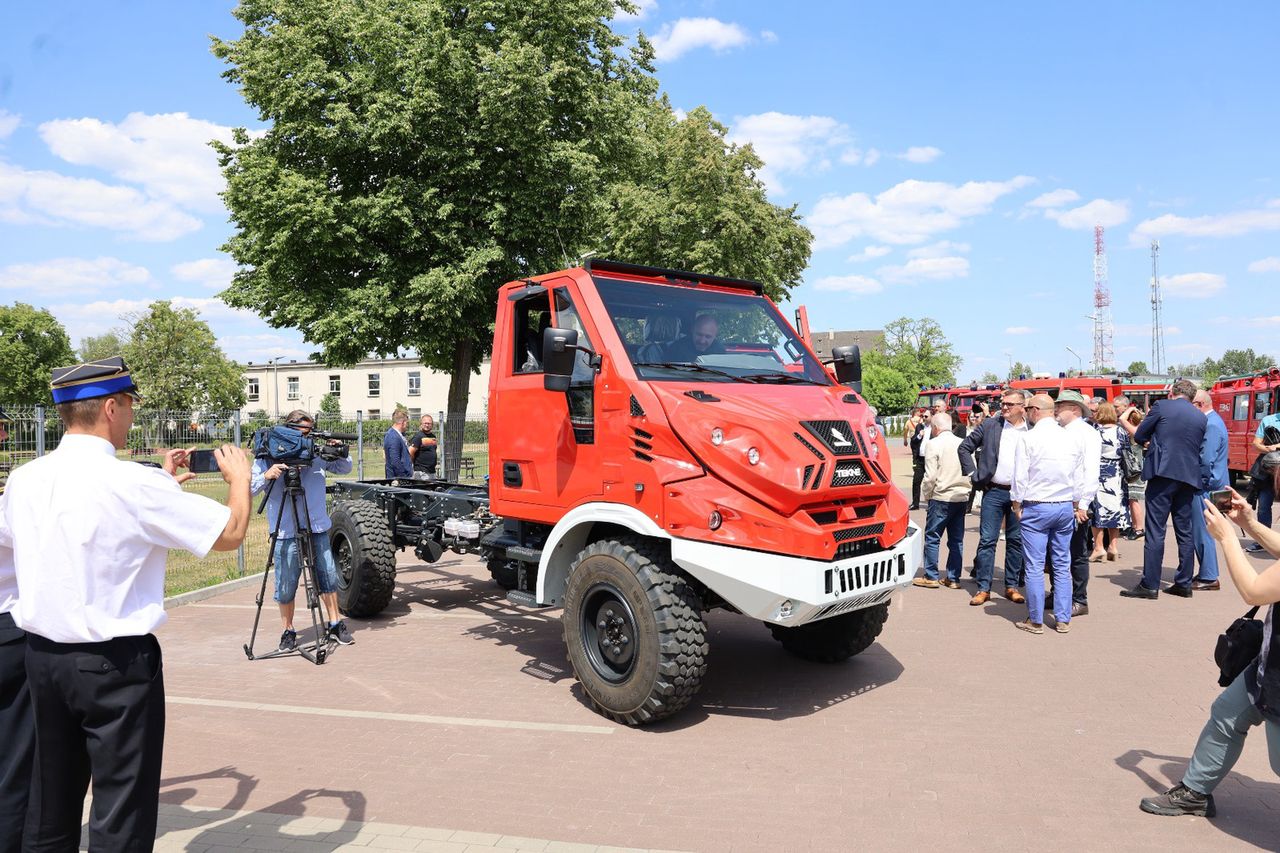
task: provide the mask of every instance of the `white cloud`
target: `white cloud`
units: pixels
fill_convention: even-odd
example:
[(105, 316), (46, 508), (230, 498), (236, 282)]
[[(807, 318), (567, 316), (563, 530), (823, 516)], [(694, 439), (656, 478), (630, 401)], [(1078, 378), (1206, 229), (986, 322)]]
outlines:
[(224, 185), (216, 154), (209, 144), (212, 139), (232, 143), (232, 128), (190, 117), (187, 113), (149, 114), (134, 112), (117, 124), (90, 118), (54, 120), (40, 125), (39, 133), (54, 154), (71, 163), (103, 169), (118, 179), (142, 186), (149, 196), (202, 212), (220, 212), (223, 207), (218, 195)]
[(1173, 235), (1180, 235), (1192, 237), (1223, 237), (1238, 236), (1254, 232), (1280, 230), (1280, 198), (1269, 202), (1264, 208), (1219, 215), (1209, 215), (1197, 217), (1185, 217), (1169, 214), (1138, 223), (1131, 235), (1131, 242), (1139, 246), (1151, 240)]
[(970, 251), (971, 246), (967, 243), (944, 240), (930, 245), (910, 250), (906, 253), (908, 258), (940, 258), (957, 253), (966, 253)]
[(1060, 226), (1070, 229), (1092, 229), (1096, 224), (1111, 228), (1128, 220), (1130, 214), (1128, 201), (1113, 201), (1105, 199), (1096, 199), (1081, 206), (1065, 211), (1050, 209), (1045, 209), (1045, 216), (1057, 222)]
[(874, 278), (858, 275), (847, 275), (845, 276), (829, 276), (818, 280), (815, 285), (816, 289), (821, 291), (842, 292), (857, 295), (865, 295), (883, 292), (883, 285)]
[(851, 263), (863, 262), (880, 258), (892, 253), (892, 248), (885, 246), (869, 245), (859, 253), (849, 256), (846, 260)]
[(1247, 269), (1252, 273), (1280, 272), (1280, 257), (1267, 257), (1250, 263)]
[(614, 21), (626, 23), (637, 21), (646, 18), (658, 8), (658, 4), (657, 0), (631, 0), (631, 3), (636, 7), (636, 11), (633, 13), (617, 11), (614, 16)]
[(942, 155), (942, 150), (932, 146), (913, 146), (908, 148), (905, 152), (895, 155), (898, 159), (917, 164), (926, 164), (932, 162)]
[(841, 245), (857, 237), (867, 237), (884, 243), (899, 244), (923, 243), (936, 235), (963, 225), (971, 218), (989, 212), (997, 199), (1035, 182), (1031, 177), (1019, 176), (1003, 182), (968, 182), (962, 185), (912, 180), (902, 182), (877, 195), (874, 199), (864, 193), (825, 197), (817, 202), (807, 220), (815, 235), (815, 249)]
[(1222, 290), (1226, 285), (1226, 279), (1224, 275), (1200, 272), (1196, 272), (1162, 277), (1160, 281), (1162, 294), (1166, 296), (1178, 298), (1207, 298)]
[(709, 48), (718, 53), (747, 45), (752, 41), (751, 35), (738, 24), (726, 23), (714, 18), (682, 18), (672, 23), (665, 24), (651, 39), (656, 60), (674, 60), (691, 51), (702, 48)]
[(955, 256), (948, 257), (926, 257), (911, 259), (903, 266), (888, 266), (879, 268), (877, 272), (885, 281), (896, 282), (912, 282), (924, 280), (943, 280), (967, 277), (969, 272), (969, 262), (966, 258)]
[(0, 268), (0, 290), (15, 289), (43, 298), (56, 294), (93, 294), (119, 286), (141, 286), (151, 283), (151, 274), (147, 269), (112, 257), (100, 257), (92, 259), (65, 257), (40, 262), (13, 264)]
[(0, 162), (0, 221), (15, 224), (31, 224), (96, 227), (122, 232), (135, 239), (147, 241), (168, 241), (200, 229), (203, 223), (166, 201), (150, 199), (134, 188), (107, 184), (91, 179), (75, 178), (48, 171), (31, 171)]
[(775, 31), (767, 30), (763, 30), (760, 34), (761, 40), (767, 43), (773, 43), (778, 40), (778, 36)]
[(298, 335), (292, 336), (275, 332), (265, 332), (256, 334), (227, 334), (218, 336), (218, 344), (227, 356), (242, 363), (249, 362), (261, 364), (275, 358), (307, 360), (315, 348), (308, 348)]
[(881, 158), (881, 152), (874, 148), (872, 148), (866, 152), (862, 159), (863, 165), (867, 167), (873, 166)]
[(1043, 208), (1059, 208), (1079, 200), (1079, 194), (1072, 190), (1063, 188), (1044, 193), (1026, 204), (1028, 207)]
[(801, 173), (829, 168), (832, 149), (848, 144), (853, 138), (848, 128), (834, 119), (826, 116), (800, 116), (774, 112), (735, 117), (728, 139), (735, 144), (751, 143), (766, 164), (760, 176), (772, 190), (780, 191), (782, 187), (776, 175), (785, 173)]
[(219, 290), (225, 289), (230, 283), (232, 276), (238, 268), (234, 260), (224, 257), (205, 258), (177, 264), (171, 267), (171, 272), (178, 280), (198, 283), (205, 288)]
[(8, 138), (17, 128), (20, 124), (21, 120), (21, 115), (12, 113), (0, 108), (0, 141)]
[(1004, 331), (1006, 335), (1018, 336), (1032, 334), (1037, 331), (1035, 328), (1026, 326), (1009, 326)]
[(847, 147), (840, 155), (840, 162), (847, 165), (862, 165), (866, 167), (872, 166), (880, 159), (881, 155), (877, 149), (872, 148), (865, 151), (856, 147)]

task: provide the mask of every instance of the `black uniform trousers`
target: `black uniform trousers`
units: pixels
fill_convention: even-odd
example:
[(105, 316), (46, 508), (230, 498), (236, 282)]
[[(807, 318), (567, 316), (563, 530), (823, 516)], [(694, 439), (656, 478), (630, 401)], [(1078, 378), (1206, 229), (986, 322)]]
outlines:
[(85, 792), (92, 777), (93, 799), (89, 823), (89, 849), (93, 851), (151, 851), (155, 840), (165, 720), (164, 695), (160, 646), (153, 635), (124, 637), (97, 643), (59, 644), (34, 634), (28, 634), (26, 664), (35, 718), (35, 758), (24, 843), (27, 853), (78, 850)]
[(912, 506), (918, 506), (920, 503), (921, 490), (925, 472), (925, 466), (923, 456), (913, 456), (912, 502)]
[(1178, 564), (1173, 584), (1186, 588), (1190, 587), (1194, 570), (1193, 512), (1197, 489), (1190, 484), (1164, 477), (1154, 477), (1147, 482), (1145, 504), (1145, 529), (1143, 587), (1157, 591), (1160, 587), (1166, 531), (1169, 517), (1172, 513), (1178, 549)]
[(4, 613), (0, 615), (0, 731), (2, 738), (0, 749), (0, 853), (18, 853), (21, 849), (23, 828), (31, 785), (32, 757), (34, 750), (34, 722), (25, 667), (26, 635), (13, 621), (11, 614)]
[(1071, 570), (1073, 587), (1072, 602), (1084, 605), (1088, 605), (1087, 588), (1090, 576), (1089, 555), (1092, 549), (1091, 529), (1091, 523), (1087, 519), (1084, 523), (1077, 522), (1070, 543)]

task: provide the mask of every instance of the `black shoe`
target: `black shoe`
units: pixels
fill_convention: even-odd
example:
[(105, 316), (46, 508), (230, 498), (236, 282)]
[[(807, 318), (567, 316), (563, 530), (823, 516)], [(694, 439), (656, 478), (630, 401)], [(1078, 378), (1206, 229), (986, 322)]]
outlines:
[(1079, 602), (1073, 602), (1071, 609), (1071, 616), (1076, 617), (1086, 615), (1089, 613), (1089, 608), (1087, 604)]
[(1159, 590), (1148, 589), (1140, 583), (1132, 589), (1122, 589), (1119, 594), (1123, 597), (1137, 598), (1154, 600), (1158, 598), (1159, 594)]
[(1144, 798), (1140, 803), (1141, 810), (1148, 813), (1164, 816), (1173, 816), (1190, 815), (1206, 817), (1215, 817), (1216, 808), (1212, 794), (1201, 794), (1190, 789), (1181, 783), (1159, 796)]
[(354, 638), (350, 633), (344, 621), (340, 621), (335, 625), (330, 626), (327, 633), (329, 638), (342, 645), (350, 645), (354, 643)]
[(1189, 586), (1180, 586), (1175, 584), (1171, 584), (1164, 589), (1166, 594), (1187, 598), (1191, 598), (1193, 594), (1193, 589)]
[(1126, 528), (1122, 533), (1123, 538), (1130, 541), (1135, 541), (1138, 537), (1137, 532), (1132, 528)]
[(296, 648), (297, 640), (297, 633), (292, 629), (285, 629), (281, 636), (279, 647), (279, 651), (291, 651)]
[(1265, 553), (1265, 549), (1260, 544), (1255, 542), (1248, 546), (1245, 550), (1248, 553)]
[(1215, 591), (1220, 590), (1220, 582), (1217, 580), (1210, 581), (1194, 580), (1192, 584), (1192, 589), (1199, 591)]

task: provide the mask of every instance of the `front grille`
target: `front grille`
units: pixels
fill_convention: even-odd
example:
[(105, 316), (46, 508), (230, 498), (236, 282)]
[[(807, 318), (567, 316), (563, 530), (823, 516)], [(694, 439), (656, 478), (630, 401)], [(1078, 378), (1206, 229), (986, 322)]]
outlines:
[(836, 547), (833, 557), (835, 561), (868, 554), (883, 550), (879, 544), (879, 539), (869, 538), (842, 543)]
[(826, 420), (822, 421), (802, 421), (802, 425), (835, 455), (839, 457), (855, 456), (859, 455), (859, 448), (855, 431), (850, 427), (849, 422), (840, 420)]
[(836, 523), (838, 519), (838, 513), (833, 509), (828, 511), (810, 511), (810, 516), (816, 523), (824, 525)]
[(870, 484), (872, 480), (865, 467), (859, 461), (841, 460), (835, 464), (831, 483), (831, 487), (844, 487)]
[(883, 533), (885, 525), (881, 522), (877, 522), (869, 524), (837, 530), (833, 532), (833, 536), (836, 542), (843, 542), (854, 539), (858, 539), (870, 536), (875, 536)]
[(825, 464), (820, 464), (818, 467), (817, 472), (813, 480), (812, 489), (817, 490), (822, 483), (823, 473), (825, 468)]
[(801, 488), (803, 489), (807, 488), (814, 471), (814, 465), (809, 465), (804, 468)]
[(841, 569), (831, 568), (826, 570), (824, 588), (826, 593), (838, 595), (861, 592), (892, 581), (905, 574), (905, 557), (901, 555), (891, 555), (878, 560)]
[(888, 599), (892, 593), (892, 588), (865, 594), (828, 605), (817, 612), (807, 622), (811, 622), (828, 617), (878, 605)]
[(820, 460), (825, 460), (825, 455), (798, 433), (793, 433), (794, 436)]

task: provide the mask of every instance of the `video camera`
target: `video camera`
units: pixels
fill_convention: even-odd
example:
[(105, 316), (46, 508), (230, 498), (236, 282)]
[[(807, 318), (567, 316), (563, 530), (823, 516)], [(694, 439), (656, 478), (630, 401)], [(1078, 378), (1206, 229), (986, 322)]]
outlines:
[(300, 428), (305, 424), (301, 420), (277, 426), (259, 428), (254, 434), (252, 445), (255, 458), (268, 460), (271, 464), (308, 465), (316, 458), (331, 461), (348, 457), (349, 452), (347, 442), (359, 440), (357, 435), (312, 429), (305, 435)]

